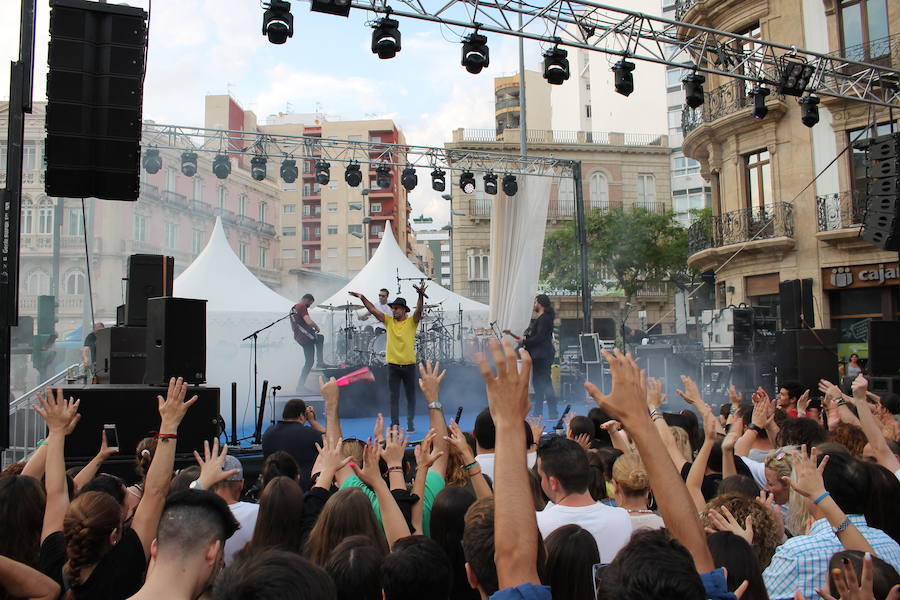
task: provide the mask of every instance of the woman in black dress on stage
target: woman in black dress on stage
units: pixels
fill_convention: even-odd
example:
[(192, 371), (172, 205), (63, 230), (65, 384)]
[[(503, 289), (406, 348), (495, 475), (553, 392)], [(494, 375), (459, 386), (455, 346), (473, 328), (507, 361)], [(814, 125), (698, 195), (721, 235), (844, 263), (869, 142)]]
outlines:
[(555, 352), (552, 341), (555, 312), (547, 295), (541, 293), (535, 297), (534, 309), (538, 316), (525, 332), (524, 337), (505, 331), (515, 339), (530, 353), (532, 360), (532, 384), (534, 389), (535, 401), (534, 411), (541, 414), (543, 411), (541, 402), (547, 401), (549, 418), (557, 419), (557, 402), (551, 379), (551, 366), (555, 356)]

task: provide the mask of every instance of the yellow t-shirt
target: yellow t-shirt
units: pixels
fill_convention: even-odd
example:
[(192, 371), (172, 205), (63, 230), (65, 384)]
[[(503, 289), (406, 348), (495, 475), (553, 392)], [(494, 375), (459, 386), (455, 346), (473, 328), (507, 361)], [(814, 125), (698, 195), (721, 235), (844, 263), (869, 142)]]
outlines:
[(411, 315), (402, 321), (398, 321), (389, 315), (384, 315), (384, 321), (387, 338), (386, 358), (388, 363), (402, 365), (414, 364), (416, 360), (415, 351), (415, 338), (417, 326)]

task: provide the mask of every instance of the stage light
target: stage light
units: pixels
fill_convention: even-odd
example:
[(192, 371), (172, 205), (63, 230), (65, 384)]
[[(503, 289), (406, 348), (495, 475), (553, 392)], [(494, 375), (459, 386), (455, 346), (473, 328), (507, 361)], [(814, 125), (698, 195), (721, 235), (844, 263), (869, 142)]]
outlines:
[(261, 181), (266, 178), (267, 160), (264, 156), (255, 156), (251, 158), (250, 167), (251, 177), (257, 181)]
[(705, 76), (695, 73), (691, 73), (685, 77), (682, 81), (685, 94), (685, 102), (691, 109), (695, 109), (704, 104), (704, 94), (703, 85), (706, 79)]
[(284, 0), (272, 0), (263, 6), (267, 9), (264, 14), (262, 29), (262, 33), (267, 36), (269, 41), (274, 44), (284, 44), (288, 38), (293, 36), (293, 17), (290, 11), (291, 6), (289, 1)]
[(186, 151), (181, 154), (181, 171), (185, 176), (192, 177), (196, 174), (198, 157), (195, 152)]
[(160, 156), (159, 149), (151, 148), (144, 151), (142, 162), (143, 166), (147, 173), (154, 174), (160, 170), (162, 166), (162, 161)]
[(351, 6), (350, 0), (311, 0), (311, 11), (320, 12), (340, 16), (348, 17)]
[(486, 194), (491, 195), (496, 195), (498, 190), (497, 179), (497, 175), (492, 172), (489, 172), (483, 176), (484, 186), (484, 190)]
[(777, 60), (780, 68), (780, 79), (778, 85), (778, 90), (781, 94), (797, 96), (802, 96), (814, 72), (814, 68), (806, 62), (803, 58), (784, 55)]
[(798, 99), (798, 102), (801, 107), (801, 120), (804, 125), (811, 128), (819, 122), (819, 112), (818, 105), (820, 101), (818, 97), (810, 95)]
[(220, 179), (226, 179), (231, 172), (231, 163), (229, 157), (224, 154), (219, 154), (214, 157), (212, 167), (213, 173)]
[(474, 74), (478, 74), (485, 68), (489, 66), (490, 59), (486, 36), (474, 33), (463, 39), (461, 64), (466, 68), (467, 72)]
[(373, 27), (371, 47), (371, 51), (381, 59), (389, 59), (395, 57), (397, 53), (401, 50), (401, 34), (398, 28), (399, 24), (397, 20), (385, 17), (378, 20)]
[(754, 98), (754, 105), (751, 113), (754, 118), (759, 119), (764, 119), (768, 113), (768, 109), (766, 105), (766, 98), (771, 92), (768, 88), (757, 86), (748, 93)]
[(376, 182), (379, 187), (383, 189), (390, 187), (392, 178), (391, 169), (386, 165), (381, 165), (376, 168)]
[(412, 191), (416, 186), (418, 182), (416, 171), (412, 166), (408, 164), (401, 173), (401, 183), (407, 191)]
[(546, 51), (543, 55), (544, 56), (543, 65), (544, 69), (543, 76), (550, 84), (556, 85), (560, 85), (570, 77), (570, 73), (569, 62), (567, 58), (567, 50), (555, 47)]
[(614, 87), (616, 92), (627, 97), (634, 91), (634, 82), (632, 73), (636, 67), (635, 63), (622, 59), (615, 63), (612, 68), (614, 72)]
[(509, 196), (513, 196), (517, 194), (518, 190), (517, 178), (513, 174), (507, 173), (503, 178), (502, 183), (502, 188), (505, 195)]
[(362, 175), (359, 163), (354, 161), (346, 167), (344, 177), (346, 183), (351, 187), (358, 187), (361, 183), (362, 179)]
[(286, 159), (282, 161), (280, 172), (281, 177), (284, 182), (290, 184), (295, 182), (299, 173), (295, 160), (290, 159)]
[(469, 171), (464, 171), (461, 175), (459, 181), (459, 186), (462, 191), (467, 194), (470, 194), (474, 192), (476, 187), (476, 181), (473, 173)]
[(445, 191), (446, 187), (446, 181), (445, 179), (446, 175), (445, 171), (439, 168), (435, 168), (431, 173), (432, 184), (432, 189), (435, 191), (441, 192)]
[(317, 182), (321, 185), (327, 185), (330, 180), (330, 163), (320, 160), (315, 163), (315, 177)]

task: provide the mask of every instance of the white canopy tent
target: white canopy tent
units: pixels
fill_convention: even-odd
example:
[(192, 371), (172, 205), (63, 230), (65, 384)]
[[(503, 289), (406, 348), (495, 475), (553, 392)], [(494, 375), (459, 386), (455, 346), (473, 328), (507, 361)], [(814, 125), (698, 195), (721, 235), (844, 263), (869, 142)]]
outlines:
[[(227, 408), (230, 404), (230, 383), (238, 383), (238, 406), (237, 419), (241, 435), (250, 435), (255, 420), (253, 405), (253, 361), (251, 340), (241, 341), (244, 337), (289, 313), (294, 303), (267, 287), (254, 276), (235, 254), (226, 237), (221, 221), (217, 218), (212, 234), (205, 248), (183, 273), (174, 282), (175, 297), (207, 299), (207, 386), (222, 388), (222, 412), (230, 428), (231, 416)], [(295, 343), (288, 318), (258, 334), (257, 357), (259, 386), (267, 378), (271, 386), (280, 385), (287, 391), (294, 391), (303, 359), (302, 349)], [(267, 409), (266, 422), (271, 418)]]

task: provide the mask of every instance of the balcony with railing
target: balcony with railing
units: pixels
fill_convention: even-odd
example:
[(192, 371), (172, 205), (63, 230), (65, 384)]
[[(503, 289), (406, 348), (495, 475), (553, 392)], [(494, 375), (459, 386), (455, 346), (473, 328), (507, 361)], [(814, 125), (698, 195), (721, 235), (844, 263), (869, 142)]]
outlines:
[(864, 219), (866, 208), (866, 198), (865, 194), (855, 190), (832, 194), (820, 195), (816, 197), (817, 238), (823, 241), (831, 243), (840, 243), (844, 241), (854, 242), (858, 236), (858, 230)]
[(495, 110), (499, 111), (500, 110), (512, 107), (519, 107), (520, 103), (518, 97), (507, 97), (497, 99), (495, 103)]
[[(846, 47), (842, 50), (830, 53), (831, 56), (840, 57), (854, 61), (867, 63), (885, 67), (900, 68), (900, 33), (872, 40), (868, 42)], [(844, 73), (851, 74), (863, 69), (854, 65), (847, 65), (844, 69)]]
[[(685, 136), (700, 126), (739, 112), (744, 112), (749, 116), (755, 99), (748, 93), (753, 85), (739, 79), (735, 79), (704, 93), (704, 104), (695, 110), (685, 105), (682, 111), (682, 129)], [(768, 103), (771, 114), (776, 107), (771, 106), (773, 99), (783, 103), (785, 96), (773, 92), (769, 97)]]
[[(25, 170), (22, 175), (22, 180), (23, 186), (43, 185), (45, 181), (45, 170)], [(4, 170), (0, 170), (0, 185), (5, 185), (6, 181), (6, 177), (5, 162), (0, 166), (4, 167)]]
[[(531, 144), (566, 144), (620, 146), (668, 147), (668, 135), (595, 131), (553, 130), (527, 129), (527, 142)], [(460, 128), (453, 131), (452, 143), (490, 143), (494, 142), (517, 143), (521, 140), (521, 130), (517, 128), (493, 129), (468, 129)]]
[(471, 209), (470, 213), (473, 217), (484, 218), (490, 218), (492, 213), (492, 199), (487, 197), (479, 198), (471, 198)]
[(785, 202), (780, 202), (760, 207), (746, 208), (700, 219), (694, 222), (688, 229), (689, 265), (695, 267), (699, 264), (703, 265), (714, 264), (719, 256), (715, 250), (738, 244), (747, 244), (743, 250), (777, 251), (789, 249), (794, 247), (794, 229), (793, 204)]
[(486, 300), (489, 298), (490, 286), (490, 282), (486, 280), (470, 280), (468, 283), (469, 290), (468, 297), (474, 300)]

